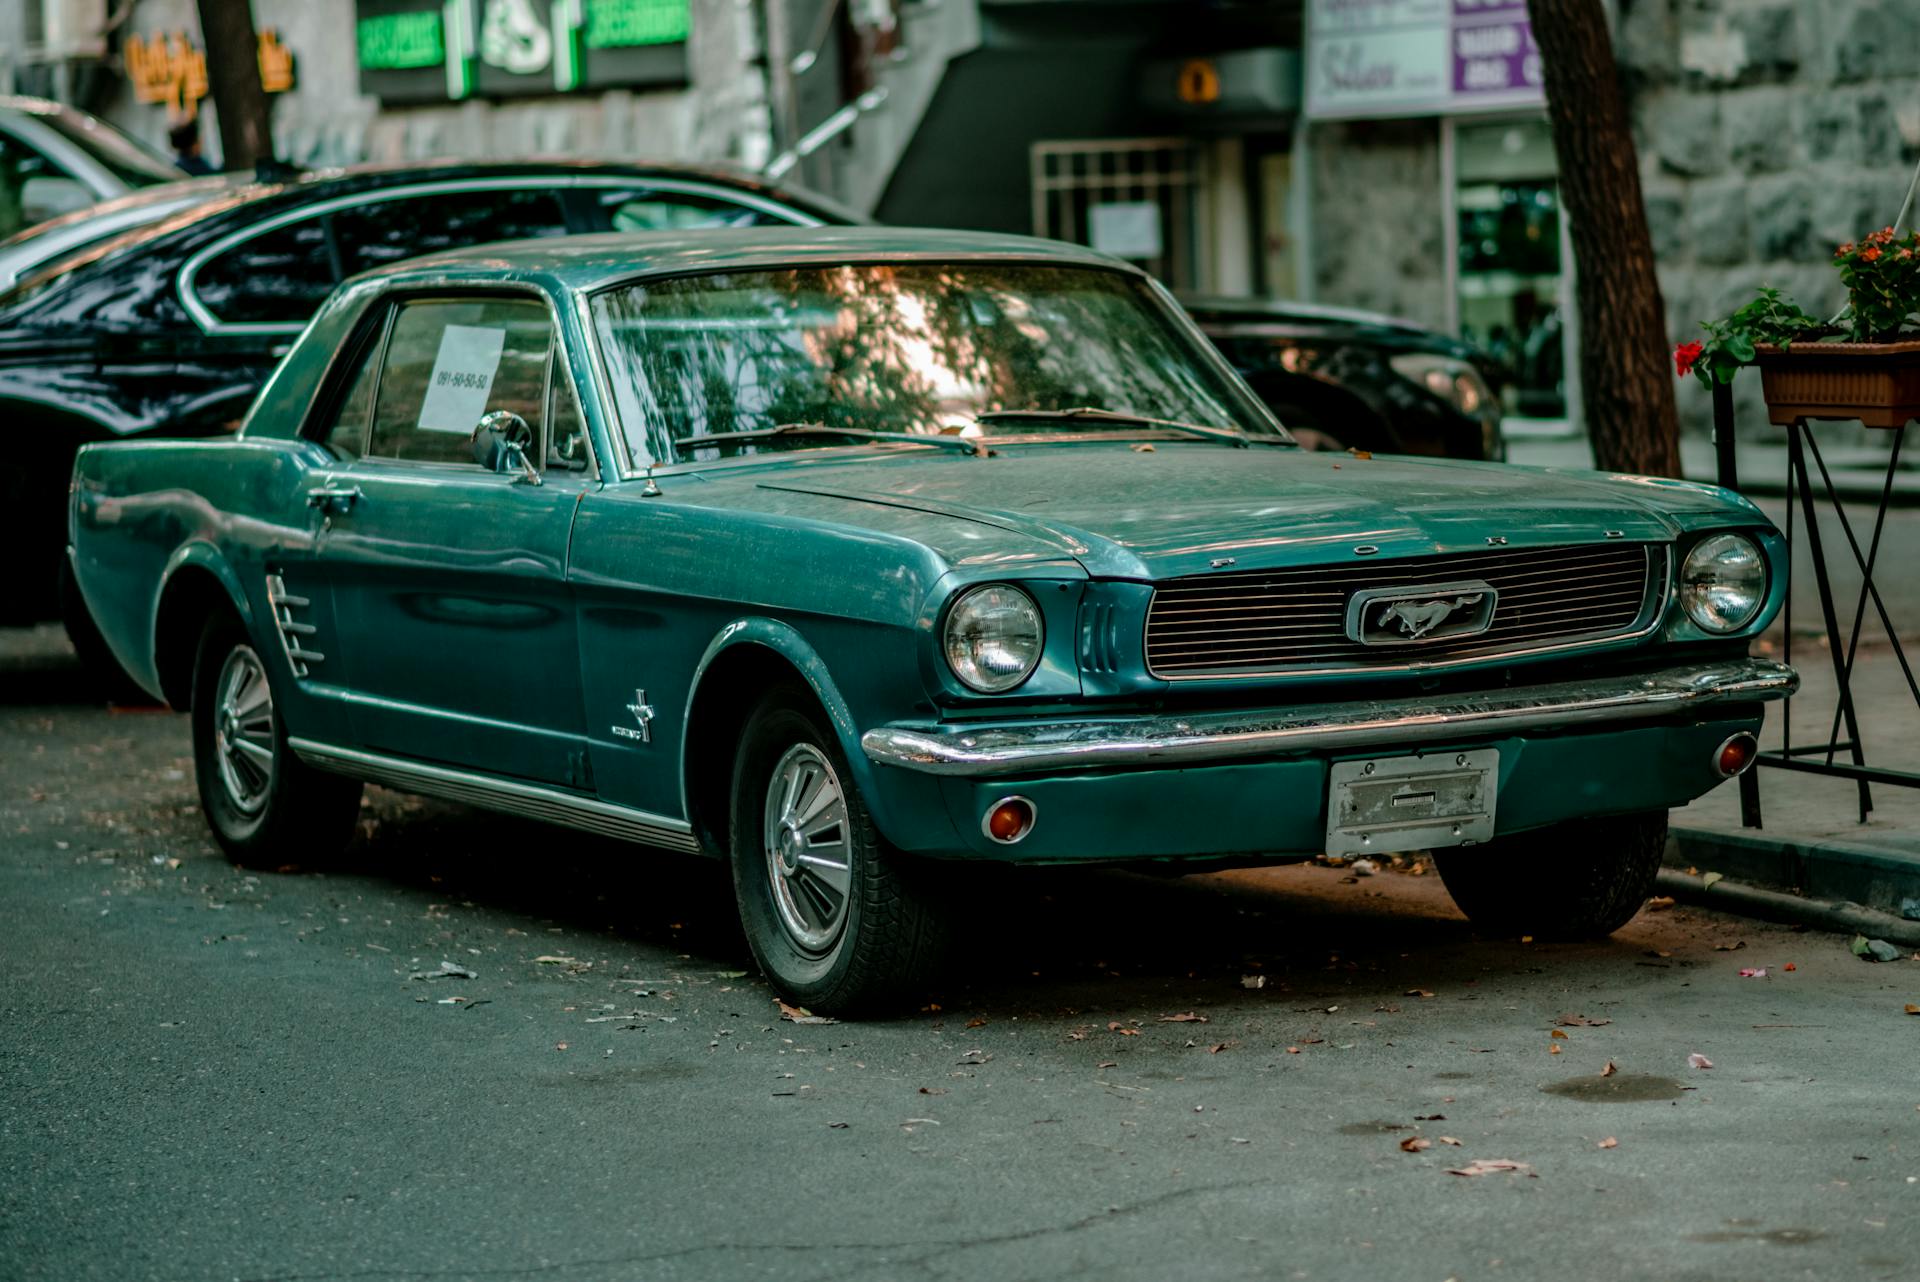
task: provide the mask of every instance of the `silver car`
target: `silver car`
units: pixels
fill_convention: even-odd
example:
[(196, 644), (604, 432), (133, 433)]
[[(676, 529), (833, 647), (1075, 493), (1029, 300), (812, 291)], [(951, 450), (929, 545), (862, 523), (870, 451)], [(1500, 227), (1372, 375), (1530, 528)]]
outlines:
[(50, 100), (0, 95), (0, 238), (37, 223), (145, 187), (186, 177), (183, 171), (102, 120)]

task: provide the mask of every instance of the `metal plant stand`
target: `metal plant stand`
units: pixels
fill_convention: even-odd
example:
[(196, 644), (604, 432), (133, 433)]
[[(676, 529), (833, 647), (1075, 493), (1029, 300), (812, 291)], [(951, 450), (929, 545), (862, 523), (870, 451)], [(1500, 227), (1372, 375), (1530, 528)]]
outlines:
[[(1855, 780), (1858, 790), (1860, 821), (1864, 823), (1872, 809), (1871, 784), (1920, 788), (1920, 773), (1869, 766), (1859, 727), (1851, 680), (1867, 606), (1871, 601), (1916, 703), (1920, 709), (1920, 685), (1874, 579), (1882, 537), (1907, 426), (1897, 427), (1870, 536), (1864, 552), (1840, 499), (1814, 433), (1801, 418), (1787, 426), (1788, 460), (1786, 533), (1790, 573), (1796, 524), (1803, 522), (1838, 694), (1829, 733), (1821, 743), (1795, 745), (1791, 734), (1791, 700), (1782, 705), (1782, 747), (1759, 753), (1755, 765)], [(1848, 630), (1843, 633), (1816, 510), (1813, 479), (1807, 464), (1810, 457), (1863, 582)], [(1734, 441), (1734, 413), (1730, 386), (1719, 384), (1712, 389), (1718, 484), (1739, 490)], [(1762, 827), (1758, 770), (1749, 770), (1739, 778), (1743, 827)], [(1792, 600), (1789, 592), (1785, 616), (1785, 661), (1792, 662)]]

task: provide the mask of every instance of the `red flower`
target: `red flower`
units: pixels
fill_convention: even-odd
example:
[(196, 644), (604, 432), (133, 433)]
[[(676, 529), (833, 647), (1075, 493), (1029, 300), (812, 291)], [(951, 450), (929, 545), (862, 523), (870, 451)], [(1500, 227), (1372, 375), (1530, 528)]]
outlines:
[(1835, 249), (1835, 257), (1843, 257), (1853, 252), (1855, 247), (1853, 242), (1846, 242)]
[(1674, 356), (1677, 375), (1683, 378), (1690, 373), (1695, 363), (1703, 353), (1704, 347), (1702, 343), (1695, 341), (1676, 346)]
[(1862, 251), (1860, 255), (1861, 259), (1867, 262), (1874, 262), (1882, 256), (1882, 250), (1877, 247), (1871, 247)]

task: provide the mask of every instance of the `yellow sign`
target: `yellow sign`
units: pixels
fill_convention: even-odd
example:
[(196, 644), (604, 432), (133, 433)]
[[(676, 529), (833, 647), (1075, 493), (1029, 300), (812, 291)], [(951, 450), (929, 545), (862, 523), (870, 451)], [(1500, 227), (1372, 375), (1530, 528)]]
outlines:
[[(126, 70), (137, 102), (165, 104), (171, 116), (184, 120), (196, 118), (199, 102), (208, 94), (205, 52), (189, 43), (184, 32), (176, 32), (170, 37), (158, 34), (144, 40), (138, 35), (128, 37), (124, 50)], [(276, 30), (264, 28), (259, 34), (258, 69), (264, 91), (278, 94), (294, 87), (293, 53), (279, 43)]]
[(1210, 104), (1219, 100), (1221, 87), (1218, 71), (1211, 61), (1197, 58), (1189, 60), (1181, 67), (1178, 78), (1178, 93), (1181, 100), (1189, 104), (1199, 105)]

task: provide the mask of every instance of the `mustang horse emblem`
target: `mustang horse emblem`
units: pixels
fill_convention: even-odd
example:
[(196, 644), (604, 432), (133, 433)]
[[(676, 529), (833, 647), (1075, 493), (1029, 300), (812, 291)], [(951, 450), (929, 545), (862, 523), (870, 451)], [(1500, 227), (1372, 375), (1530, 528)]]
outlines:
[(1446, 620), (1454, 611), (1480, 604), (1485, 595), (1476, 593), (1447, 599), (1439, 599), (1420, 602), (1401, 600), (1389, 604), (1377, 617), (1376, 626), (1383, 628), (1397, 620), (1403, 633), (1410, 639), (1420, 639)]

